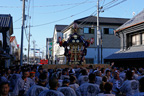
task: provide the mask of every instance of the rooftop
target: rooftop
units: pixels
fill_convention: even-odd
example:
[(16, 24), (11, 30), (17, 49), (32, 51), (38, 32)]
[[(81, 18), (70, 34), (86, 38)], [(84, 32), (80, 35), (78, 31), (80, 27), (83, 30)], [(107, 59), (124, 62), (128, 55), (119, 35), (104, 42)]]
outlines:
[(56, 30), (57, 32), (61, 32), (61, 30), (62, 30), (69, 25), (55, 25)]
[(11, 29), (10, 30), (10, 35), (14, 34), (13, 33), (13, 24), (11, 15), (7, 14), (9, 15), (4, 14), (0, 14), (0, 31), (3, 31)]
[(116, 28), (116, 32), (120, 31), (129, 27), (139, 24), (144, 22), (144, 10), (142, 11), (134, 17), (133, 18), (129, 20), (117, 29)]
[[(114, 24), (121, 25), (130, 19), (126, 18), (120, 18), (106, 17), (99, 17), (99, 23), (102, 24)], [(97, 21), (97, 17), (95, 16), (87, 16), (89, 17), (85, 17), (80, 19), (75, 20), (74, 22), (79, 24), (80, 23), (87, 23), (91, 24), (95, 23), (96, 25)]]

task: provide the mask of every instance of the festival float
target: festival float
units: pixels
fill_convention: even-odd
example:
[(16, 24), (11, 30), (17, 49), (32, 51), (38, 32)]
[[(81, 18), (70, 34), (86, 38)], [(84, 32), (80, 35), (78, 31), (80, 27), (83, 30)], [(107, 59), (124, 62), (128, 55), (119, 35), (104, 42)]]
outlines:
[(86, 40), (80, 35), (78, 26), (75, 22), (72, 28), (72, 33), (68, 39), (67, 41), (61, 39), (61, 37), (59, 37), (59, 43), (60, 47), (64, 47), (64, 54), (66, 57), (67, 62), (66, 60), (66, 62), (68, 65), (75, 64), (79, 64), (81, 65), (86, 64), (85, 57), (87, 53), (87, 49), (90, 45), (91, 44), (94, 42), (94, 39), (88, 40)]

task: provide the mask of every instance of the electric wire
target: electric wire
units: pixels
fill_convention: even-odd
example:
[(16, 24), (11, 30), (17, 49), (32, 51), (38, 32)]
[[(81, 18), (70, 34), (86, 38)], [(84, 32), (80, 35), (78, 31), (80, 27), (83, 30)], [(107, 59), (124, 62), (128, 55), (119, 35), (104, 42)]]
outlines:
[(118, 1), (119, 0), (113, 0), (109, 2), (102, 6), (105, 7), (103, 6), (108, 6)]
[[(104, 6), (108, 6), (104, 9), (100, 9), (99, 13), (100, 12), (104, 12), (103, 11), (111, 8), (124, 2), (125, 1), (127, 0), (124, 0), (113, 5), (112, 4), (116, 2), (117, 1), (119, 0), (113, 0), (109, 2), (104, 5), (105, 0), (104, 0), (102, 6), (103, 7)], [(97, 12), (97, 10), (95, 11), (90, 15), (91, 17), (89, 18), (87, 18), (80, 23), (79, 26), (86, 24), (87, 22), (86, 23), (87, 20), (92, 18), (93, 17), (91, 16), (96, 16)], [(110, 6), (111, 4), (113, 6)], [(94, 13), (95, 13), (95, 14), (94, 15)]]
[[(57, 20), (50, 22), (42, 24), (31, 26), (29, 27), (37, 27), (46, 25), (54, 23), (60, 21), (67, 19), (68, 19), (75, 16), (85, 12), (95, 7), (96, 6), (93, 6), (87, 9), (77, 13), (67, 17)], [(13, 28), (16, 29), (21, 29), (19, 28)]]
[[(50, 22), (42, 24), (31, 26), (29, 27), (37, 27), (46, 25), (54, 23), (60, 21), (67, 19), (68, 19), (82, 13), (87, 11), (95, 7), (97, 5), (93, 6), (85, 10), (70, 16), (57, 20)], [(108, 8), (103, 9), (103, 11), (111, 8), (117, 5), (118, 5), (123, 2), (127, 0), (124, 0), (120, 2), (111, 6), (106, 7)], [(104, 6), (109, 4), (115, 1), (116, 1), (118, 0), (113, 0), (111, 1), (104, 5)], [(21, 29), (19, 28), (13, 28), (16, 29)], [(96, 14), (95, 12), (94, 17)], [(84, 23), (86, 21), (85, 19)], [(100, 12), (102, 12), (101, 10)], [(81, 23), (80, 25), (82, 25)]]
[(95, 11), (89, 16), (91, 16), (89, 19), (89, 17), (84, 20), (79, 24), (78, 25), (80, 26), (86, 24), (86, 22), (87, 20), (92, 18), (94, 16), (96, 15), (94, 15), (96, 11), (97, 13), (97, 10)]
[(43, 13), (39, 13), (42, 14), (46, 14), (53, 13), (57, 13), (69, 10), (70, 9), (80, 6), (81, 4), (77, 5), (75, 5), (71, 7), (59, 10), (49, 12)]
[(104, 0), (102, 6), (104, 5), (105, 1), (106, 0)]
[[(90, 15), (91, 17), (89, 18), (87, 18), (80, 23), (79, 26), (86, 24), (86, 22), (87, 20), (92, 18), (93, 17), (92, 16), (96, 16), (97, 12), (97, 10), (96, 10)], [(114, 1), (118, 1), (117, 0), (113, 0), (104, 5), (105, 0), (104, 0), (103, 5), (104, 6), (106, 6), (113, 3)], [(101, 10), (100, 9), (100, 11), (101, 11)]]
[(15, 23), (20, 20), (22, 19), (22, 17), (13, 22), (14, 23)]
[[(31, 6), (34, 7), (50, 7), (63, 6), (61, 7), (65, 6), (78, 5), (80, 4), (91, 3), (95, 2), (95, 0), (91, 1), (88, 2), (87, 0), (87, 2), (83, 1), (85, 2), (75, 3), (62, 4), (51, 5), (39, 6)], [(21, 8), (21, 6), (0, 6), (0, 8)]]
[(104, 11), (116, 6), (128, 0), (123, 0), (111, 6), (105, 8), (101, 11)]
[(85, 10), (75, 14), (61, 19), (47, 23), (37, 25), (31, 26), (33, 27), (37, 27), (49, 24), (60, 21), (73, 17), (87, 11), (95, 7), (96, 6), (93, 6)]

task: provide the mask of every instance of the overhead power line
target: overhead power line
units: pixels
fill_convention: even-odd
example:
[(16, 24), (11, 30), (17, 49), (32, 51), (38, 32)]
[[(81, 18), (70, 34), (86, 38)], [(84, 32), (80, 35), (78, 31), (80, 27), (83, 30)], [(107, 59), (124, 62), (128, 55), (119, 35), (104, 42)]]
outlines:
[(90, 16), (92, 16), (89, 18), (87, 18), (80, 23), (79, 26), (84, 25), (88, 19), (91, 19), (93, 15), (94, 16), (95, 16), (97, 11), (96, 9)]
[(117, 1), (119, 0), (113, 0), (109, 2), (102, 6), (105, 7), (103, 6), (108, 6), (116, 2)]
[[(100, 9), (100, 12), (104, 12), (103, 11), (111, 8), (122, 3), (126, 1), (127, 0), (122, 0), (122, 1), (117, 3), (113, 5), (112, 4), (116, 2), (117, 1), (119, 0), (113, 0), (105, 4), (104, 5), (105, 0), (104, 0), (102, 5), (102, 9)], [(88, 19), (91, 19), (92, 17), (92, 16), (96, 16), (98, 14), (96, 12), (98, 11), (96, 10), (90, 15), (91, 17), (89, 18), (87, 18), (80, 23), (79, 26), (84, 25)], [(103, 9), (104, 6), (108, 6), (107, 7)], [(113, 6), (110, 6), (111, 4)], [(91, 23), (91, 22), (90, 21), (90, 23)]]
[(14, 23), (15, 23), (20, 20), (22, 19), (22, 17), (13, 22)]
[(49, 24), (60, 21), (73, 17), (87, 11), (97, 6), (93, 6), (85, 10), (75, 14), (61, 19), (47, 23), (36, 25), (32, 26), (32, 27), (36, 27), (45, 25)]
[[(67, 19), (68, 19), (75, 16), (85, 12), (97, 6), (93, 6), (85, 10), (72, 15), (61, 19), (50, 22), (42, 24), (31, 26), (29, 27), (38, 27), (50, 24), (60, 21)], [(13, 28), (16, 29), (21, 29), (19, 28)]]
[(52, 13), (56, 13), (68, 10), (79, 6), (83, 4), (82, 2), (82, 4), (78, 4), (71, 7), (70, 7), (63, 9), (54, 11), (43, 13), (38, 13), (41, 14), (47, 14)]
[(87, 3), (92, 3), (96, 1), (94, 0), (92, 1), (86, 0), (83, 2), (78, 3), (74, 3), (62, 4), (51, 5), (41, 6), (32, 6), (35, 7), (50, 7), (63, 6), (68, 6), (75, 5), (79, 5)]
[[(85, 12), (97, 6), (96, 5), (89, 8), (85, 10), (70, 16), (57, 20), (51, 22), (45, 23), (44, 24), (34, 25), (29, 27), (40, 27), (40, 26), (48, 25), (49, 24), (55, 23), (55, 22), (62, 21), (62, 20), (68, 19), (77, 15), (78, 15), (82, 13)], [(113, 5), (111, 7), (110, 4), (111, 4), (119, 0), (113, 0), (105, 4), (104, 6), (107, 6), (107, 7), (100, 11), (101, 12), (105, 10), (107, 10), (115, 6), (116, 6), (128, 0), (123, 0)], [(94, 16), (97, 14), (94, 14), (97, 11), (93, 12)], [(20, 29), (20, 28), (14, 28), (14, 29)], [(81, 22), (84, 23), (86, 20), (84, 20), (84, 22)], [(82, 25), (80, 24), (80, 25)], [(108, 6), (109, 5), (109, 6)]]
[[(95, 2), (95, 0), (91, 1), (87, 1), (89, 0), (82, 2), (78, 3), (74, 3), (62, 4), (49, 5), (41, 6), (31, 6), (34, 7), (52, 7), (61, 6), (63, 6), (61, 7), (66, 6), (79, 5), (80, 4), (91, 3)], [(0, 8), (21, 8), (21, 6), (0, 6)]]
[(120, 4), (128, 0), (123, 0), (111, 6), (109, 6), (103, 9), (102, 11), (107, 10)]

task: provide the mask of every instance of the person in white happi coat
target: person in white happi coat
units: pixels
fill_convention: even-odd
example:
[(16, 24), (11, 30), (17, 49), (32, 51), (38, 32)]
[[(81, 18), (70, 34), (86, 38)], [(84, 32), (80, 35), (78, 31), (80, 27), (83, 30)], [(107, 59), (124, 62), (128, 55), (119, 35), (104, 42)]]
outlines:
[(13, 91), (13, 94), (14, 92), (15, 96), (20, 96), (18, 95), (22, 96), (25, 96), (29, 88), (30, 88), (32, 84), (31, 85), (31, 80), (28, 78), (29, 74), (28, 70), (24, 70), (23, 72), (23, 76), (17, 80), (15, 87)]
[(62, 81), (61, 77), (62, 73), (63, 72), (59, 71), (56, 73), (56, 77), (58, 78), (59, 86), (62, 86), (63, 79)]
[(104, 85), (104, 89), (103, 93), (100, 93), (96, 96), (114, 96), (116, 95), (112, 94), (111, 90), (112, 92), (112, 86), (113, 88), (112, 83), (108, 82), (107, 81)]
[(101, 75), (102, 77), (105, 76), (105, 68), (101, 68)]
[(111, 79), (111, 74), (110, 70), (106, 70), (106, 73), (107, 81), (108, 83)]
[(46, 86), (47, 78), (46, 74), (42, 73), (44, 74), (40, 74), (39, 76), (39, 80), (37, 85), (33, 85), (28, 91), (26, 96), (38, 96), (40, 93), (41, 92), (45, 90), (49, 90), (48, 89)]
[(68, 79), (64, 79), (63, 81), (63, 85), (57, 89), (57, 90), (61, 92), (66, 96), (76, 96), (76, 94), (74, 90), (75, 89), (70, 88), (69, 86), (70, 80)]
[(58, 91), (57, 90), (58, 86), (59, 88), (59, 84), (57, 78), (52, 78), (52, 80), (51, 78), (49, 82), (50, 90), (45, 90), (40, 93), (39, 96), (64, 96), (64, 94), (62, 92)]
[(18, 72), (20, 72), (18, 68), (16, 71), (16, 73), (13, 73), (10, 79), (10, 89), (12, 92), (15, 87), (17, 80), (23, 76), (19, 74), (21, 73)]
[(8, 82), (8, 80), (5, 75), (6, 73), (5, 74), (5, 69), (2, 69), (2, 71), (0, 77), (0, 83), (4, 82)]
[(125, 77), (125, 73), (126, 74), (123, 68), (121, 66), (120, 68), (119, 71), (120, 69), (119, 77), (123, 79), (124, 81)]
[(30, 73), (29, 79), (30, 77), (31, 81), (34, 81), (32, 82), (36, 83), (35, 73), (36, 72), (32, 71)]
[(95, 79), (96, 77), (96, 84), (100, 85), (102, 82), (101, 71), (97, 71), (95, 72), (96, 76)]
[(137, 75), (136, 70), (132, 70), (133, 75), (133, 79), (136, 80), (137, 80), (138, 76), (138, 73)]
[(6, 69), (6, 74), (5, 75), (8, 81), (9, 79), (10, 81), (11, 75), (12, 77), (11, 70), (12, 69)]
[(78, 78), (79, 85), (83, 84), (84, 83), (88, 82), (88, 77), (86, 69), (82, 69), (81, 72), (82, 73)]
[(76, 89), (76, 92), (77, 96), (95, 96), (100, 92), (99, 85), (95, 84), (95, 74), (91, 73), (90, 75), (89, 73), (89, 82), (88, 83), (84, 83), (81, 85), (80, 86), (80, 87)]
[(71, 77), (70, 75), (70, 83), (69, 87), (73, 88), (75, 91), (79, 86), (76, 82), (76, 78), (73, 74)]
[(64, 78), (69, 78), (69, 76), (67, 70), (63, 69), (61, 77), (61, 80), (64, 80)]
[(121, 86), (123, 82), (123, 79), (119, 77), (119, 72), (117, 70), (114, 72), (114, 76), (110, 81), (113, 85), (112, 92), (113, 90), (113, 93), (117, 95), (118, 93), (119, 95), (119, 89)]
[(130, 71), (132, 70), (126, 72), (126, 82), (125, 80), (120, 88), (120, 91), (124, 94), (126, 94), (126, 96), (132, 96), (139, 91), (139, 82), (135, 80), (132, 79), (133, 75), (134, 74)]
[(139, 92), (133, 95), (134, 96), (144, 96), (144, 77), (142, 77), (139, 81)]

